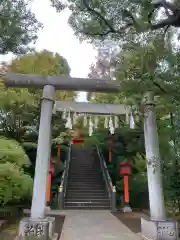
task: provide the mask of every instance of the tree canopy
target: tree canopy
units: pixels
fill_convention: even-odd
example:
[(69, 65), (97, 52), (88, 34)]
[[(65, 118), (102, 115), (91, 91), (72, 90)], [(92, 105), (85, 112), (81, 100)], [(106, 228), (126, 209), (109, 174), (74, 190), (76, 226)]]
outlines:
[[(0, 134), (8, 138), (14, 139), (21, 143), (25, 148), (29, 150), (29, 147), (36, 148), (40, 115), (40, 101), (42, 94), (42, 90), (28, 89), (16, 89), (11, 88), (7, 89), (1, 81), (0, 90), (0, 103), (1, 111)], [(70, 75), (70, 68), (67, 62), (63, 57), (56, 53), (56, 54), (43, 50), (45, 51), (27, 54), (23, 56), (18, 57), (12, 61), (10, 65), (5, 66), (6, 71), (12, 71), (17, 73), (26, 74), (30, 73), (33, 74), (41, 74), (45, 76), (50, 75)], [(66, 131), (64, 127), (64, 122), (61, 118), (61, 114), (53, 116), (53, 128), (52, 130), (53, 138), (58, 139), (60, 133)], [(56, 99), (67, 100), (73, 100), (76, 96), (76, 92), (62, 92), (60, 91), (56, 93)], [(34, 162), (36, 159), (30, 159)]]
[(1, 0), (0, 5), (0, 54), (5, 54), (9, 52), (12, 52), (16, 54), (23, 53), (29, 50), (30, 45), (28, 44), (34, 43), (37, 39), (37, 34), (38, 30), (42, 27), (41, 23), (39, 23), (34, 14), (30, 10), (28, 5), (28, 1), (22, 0)]
[[(61, 0), (57, 0), (53, 6), (57, 7), (58, 11), (68, 7), (72, 13), (69, 19), (69, 23), (74, 30), (76, 35), (80, 37), (80, 39), (90, 39), (92, 42), (96, 39), (104, 39), (109, 38), (119, 42), (119, 41), (128, 40), (134, 38), (133, 36), (134, 34), (137, 40), (137, 33), (141, 33), (144, 32), (148, 33), (157, 30), (161, 32), (161, 29), (164, 35), (170, 27), (175, 28), (180, 28), (180, 8), (178, 0), (169, 1), (165, 0), (157, 0), (153, 1), (149, 0), (135, 0), (131, 1), (127, 0), (124, 1), (120, 0), (109, 0), (111, 1), (103, 0), (104, 1), (96, 0), (89, 0), (91, 1), (83, 0), (84, 1), (76, 0), (68, 0), (66, 5), (62, 3), (65, 2)], [(62, 6), (59, 9), (58, 6)]]
[[(25, 74), (39, 74), (43, 76), (53, 75), (54, 76), (66, 75), (66, 76), (70, 75), (70, 67), (66, 59), (58, 54), (59, 53), (53, 53), (46, 50), (42, 50), (44, 51), (30, 53), (23, 56), (18, 57), (14, 60), (12, 62), (8, 68), (8, 70), (16, 73)], [(63, 100), (71, 100), (75, 98), (76, 96), (76, 92), (58, 91), (57, 91), (56, 95), (56, 99)], [(37, 90), (36, 93), (38, 92)]]

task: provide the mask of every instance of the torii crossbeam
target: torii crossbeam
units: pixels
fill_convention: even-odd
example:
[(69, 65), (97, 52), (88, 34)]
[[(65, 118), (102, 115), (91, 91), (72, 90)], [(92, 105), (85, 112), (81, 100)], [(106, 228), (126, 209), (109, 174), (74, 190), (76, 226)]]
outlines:
[(51, 85), (57, 90), (78, 91), (99, 92), (105, 92), (109, 93), (118, 92), (120, 91), (120, 85), (117, 81), (111, 80), (98, 79), (78, 78), (74, 78), (67, 76), (45, 76), (29, 74), (23, 74), (7, 73), (4, 79), (4, 82), (7, 87), (26, 88), (34, 88), (38, 89), (38, 88), (42, 89), (43, 87), (47, 85)]
[(100, 104), (85, 102), (80, 102), (62, 101), (56, 101), (54, 107), (54, 112), (58, 111), (63, 112), (66, 108), (66, 110), (70, 110), (72, 112), (80, 113), (84, 113), (100, 115), (125, 115), (127, 111), (125, 105), (121, 104)]

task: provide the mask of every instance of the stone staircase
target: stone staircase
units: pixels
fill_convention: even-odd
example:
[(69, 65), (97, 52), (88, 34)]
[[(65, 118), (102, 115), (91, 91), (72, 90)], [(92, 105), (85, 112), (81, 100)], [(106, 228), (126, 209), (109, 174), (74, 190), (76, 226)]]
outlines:
[(72, 155), (69, 168), (68, 178), (66, 191), (65, 204), (65, 209), (110, 209), (110, 202), (106, 188), (103, 178), (100, 163), (100, 161), (96, 155), (92, 150), (80, 145), (72, 145)]

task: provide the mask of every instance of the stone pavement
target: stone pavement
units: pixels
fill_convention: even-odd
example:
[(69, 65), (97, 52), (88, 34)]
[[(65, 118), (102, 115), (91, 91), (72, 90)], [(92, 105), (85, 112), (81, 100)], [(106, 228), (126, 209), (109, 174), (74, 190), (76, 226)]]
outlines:
[(7, 220), (0, 220), (0, 231), (2, 229), (7, 222)]
[(136, 234), (131, 231), (121, 222), (107, 210), (69, 210), (66, 212), (66, 216), (61, 234), (60, 240), (139, 240), (142, 238)]

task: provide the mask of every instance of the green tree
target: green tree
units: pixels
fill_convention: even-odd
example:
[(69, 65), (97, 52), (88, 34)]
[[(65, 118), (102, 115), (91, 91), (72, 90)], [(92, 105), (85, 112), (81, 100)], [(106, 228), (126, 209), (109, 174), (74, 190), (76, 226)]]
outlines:
[(12, 52), (16, 54), (23, 53), (29, 50), (29, 45), (30, 43), (34, 43), (37, 39), (37, 33), (39, 29), (42, 25), (38, 22), (34, 14), (29, 10), (28, 1), (22, 0), (1, 0), (0, 5), (0, 54), (5, 54), (9, 52)]
[(67, 4), (63, 4), (62, 0), (51, 1), (56, 3), (52, 5), (57, 8), (58, 11), (64, 9), (64, 7), (68, 7), (72, 13), (69, 19), (69, 22), (72, 27), (77, 35), (82, 39), (88, 39), (92, 40), (97, 39), (106, 39), (107, 37), (116, 41), (122, 41), (122, 38), (130, 39), (132, 36), (128, 33), (135, 33), (150, 32), (154, 30), (164, 30), (164, 34), (169, 27), (180, 28), (180, 8), (179, 1), (175, 0), (170, 2), (165, 0), (159, 0), (155, 1), (147, 0), (136, 0), (132, 1), (126, 0), (125, 1), (119, 0), (109, 0), (111, 1), (103, 0), (104, 1), (97, 0), (93, 0), (89, 1), (85, 0), (82, 1), (78, 0), (68, 0)]
[[(42, 50), (44, 51), (31, 53), (23, 56), (18, 57), (14, 60), (12, 62), (10, 66), (8, 66), (8, 70), (9, 70), (16, 73), (25, 74), (39, 74), (45, 76), (49, 76), (47, 75), (54, 76), (61, 76), (59, 75), (69, 76), (70, 74), (70, 68), (66, 59), (58, 54), (59, 53), (53, 53), (46, 50)], [(57, 90), (56, 99), (63, 100), (72, 100), (76, 97), (76, 93), (74, 92), (69, 92), (65, 91), (59, 92)], [(41, 91), (36, 91), (37, 94), (37, 92), (41, 93)]]
[[(0, 83), (0, 134), (8, 138), (17, 140), (19, 142), (23, 142), (24, 138), (27, 134), (28, 131), (30, 127), (33, 129), (33, 126), (37, 126), (38, 125), (39, 113), (39, 97), (34, 93), (29, 92), (28, 89), (7, 89), (4, 85), (2, 81)], [(33, 134), (28, 134), (31, 135)]]
[[(90, 101), (113, 103), (124, 103), (133, 107), (136, 105), (139, 112), (139, 122), (136, 126), (137, 130), (142, 131), (143, 112), (142, 101), (144, 93), (148, 90), (153, 90), (156, 96), (157, 120), (161, 154), (162, 158), (162, 165), (166, 198), (168, 209), (170, 203), (176, 210), (179, 205), (178, 188), (179, 190), (179, 170), (178, 172), (179, 146), (178, 142), (179, 136), (178, 127), (175, 123), (175, 115), (179, 115), (179, 92), (180, 88), (179, 83), (179, 62), (179, 53), (171, 49), (173, 48), (166, 48), (162, 37), (154, 37), (154, 39), (149, 40), (145, 43), (134, 43), (124, 44), (122, 48), (112, 61), (108, 62), (113, 66), (106, 66), (109, 68), (114, 68), (114, 77), (120, 82), (121, 90), (121, 95), (98, 94), (90, 95)], [(140, 155), (144, 154), (144, 150), (137, 147), (137, 139), (134, 143), (131, 137), (126, 139), (127, 146), (123, 144), (123, 138), (118, 137), (117, 151), (114, 150), (116, 161), (118, 161), (117, 157), (120, 153), (120, 149), (125, 149), (133, 157), (133, 152)], [(137, 161), (134, 162), (134, 167), (136, 170), (133, 174), (132, 183), (131, 181), (132, 186), (141, 181), (144, 183), (143, 188), (146, 193), (145, 196), (147, 196), (147, 183), (146, 172), (143, 168), (139, 167), (139, 156)], [(99, 74), (100, 78), (102, 72), (106, 72), (104, 69), (105, 63), (102, 67), (102, 59), (100, 58), (97, 62), (95, 68), (92, 69), (90, 76)], [(120, 193), (122, 191), (121, 180), (117, 182)], [(146, 160), (143, 157), (143, 166)], [(131, 135), (126, 132), (127, 137)], [(123, 131), (121, 122), (121, 132)], [(139, 193), (134, 195), (132, 195), (137, 197)]]
[(30, 199), (32, 192), (33, 182), (30, 176), (24, 172), (23, 167), (26, 167), (30, 165), (30, 161), (29, 161), (28, 157), (20, 145), (15, 141), (6, 139), (7, 138), (0, 138), (0, 205), (11, 204), (19, 203), (21, 201)]
[[(177, 122), (179, 119), (179, 108), (180, 102), (179, 95), (180, 87), (179, 83), (180, 67), (178, 48), (170, 34), (166, 35), (169, 41), (164, 44), (164, 35), (168, 32), (172, 33), (174, 38), (179, 35), (175, 34), (180, 26), (180, 6), (178, 0), (172, 1), (160, 0), (156, 1), (146, 0), (138, 0), (132, 1), (128, 0), (122, 1), (93, 0), (89, 1), (85, 0), (68, 0), (66, 6), (61, 6), (58, 10), (68, 7), (71, 11), (69, 23), (80, 40), (88, 40), (98, 45), (103, 41), (109, 40), (116, 43), (120, 49), (119, 53), (114, 59), (113, 67), (107, 66), (106, 70), (113, 68), (115, 71), (114, 78), (120, 82), (121, 88), (121, 95), (96, 94), (89, 94), (89, 100), (104, 103), (124, 103), (139, 111), (140, 123), (137, 127), (141, 132), (142, 128), (142, 101), (144, 93), (148, 90), (154, 90), (156, 98), (158, 131), (159, 134), (165, 189), (167, 203), (177, 202), (176, 209), (179, 207), (179, 170), (178, 172), (179, 165), (177, 162), (179, 159), (179, 134)], [(92, 66), (91, 71), (89, 76), (101, 78), (107, 76), (102, 65), (102, 56), (100, 56), (95, 66)], [(147, 183), (146, 175), (141, 176), (141, 171), (138, 167), (136, 162), (136, 169), (140, 174), (134, 177), (134, 183), (137, 187), (142, 181), (144, 187)], [(136, 149), (136, 145), (132, 144), (135, 148), (133, 153), (142, 152)], [(107, 63), (107, 57), (103, 57), (103, 63)], [(56, 7), (60, 1), (54, 1)], [(124, 144), (121, 149), (125, 148)]]
[(23, 149), (20, 145), (19, 143), (18, 143), (14, 140), (9, 140), (5, 138), (0, 138), (0, 163), (4, 163), (8, 162), (13, 163), (19, 166), (20, 167), (27, 166), (31, 165), (30, 164), (28, 157), (25, 153)]
[[(0, 87), (0, 105), (1, 109), (0, 134), (8, 138), (16, 140), (22, 144), (28, 152), (33, 164), (35, 161), (36, 149), (37, 143), (38, 131), (40, 115), (40, 100), (42, 95), (42, 90), (28, 89), (16, 89), (11, 88), (7, 89), (1, 82)], [(11, 66), (5, 66), (7, 71), (9, 70), (17, 73), (26, 74), (30, 73), (33, 74), (40, 74), (44, 76), (51, 75), (69, 75), (70, 71), (70, 67), (65, 59), (59, 55), (44, 50), (40, 53), (36, 52), (19, 57), (12, 61)], [(66, 129), (64, 127), (64, 121), (61, 117), (61, 114), (57, 114), (53, 116), (52, 131), (53, 138), (57, 139), (62, 132), (66, 132)], [(60, 91), (56, 93), (56, 99), (67, 100), (73, 100), (77, 94), (74, 92), (60, 92)]]

